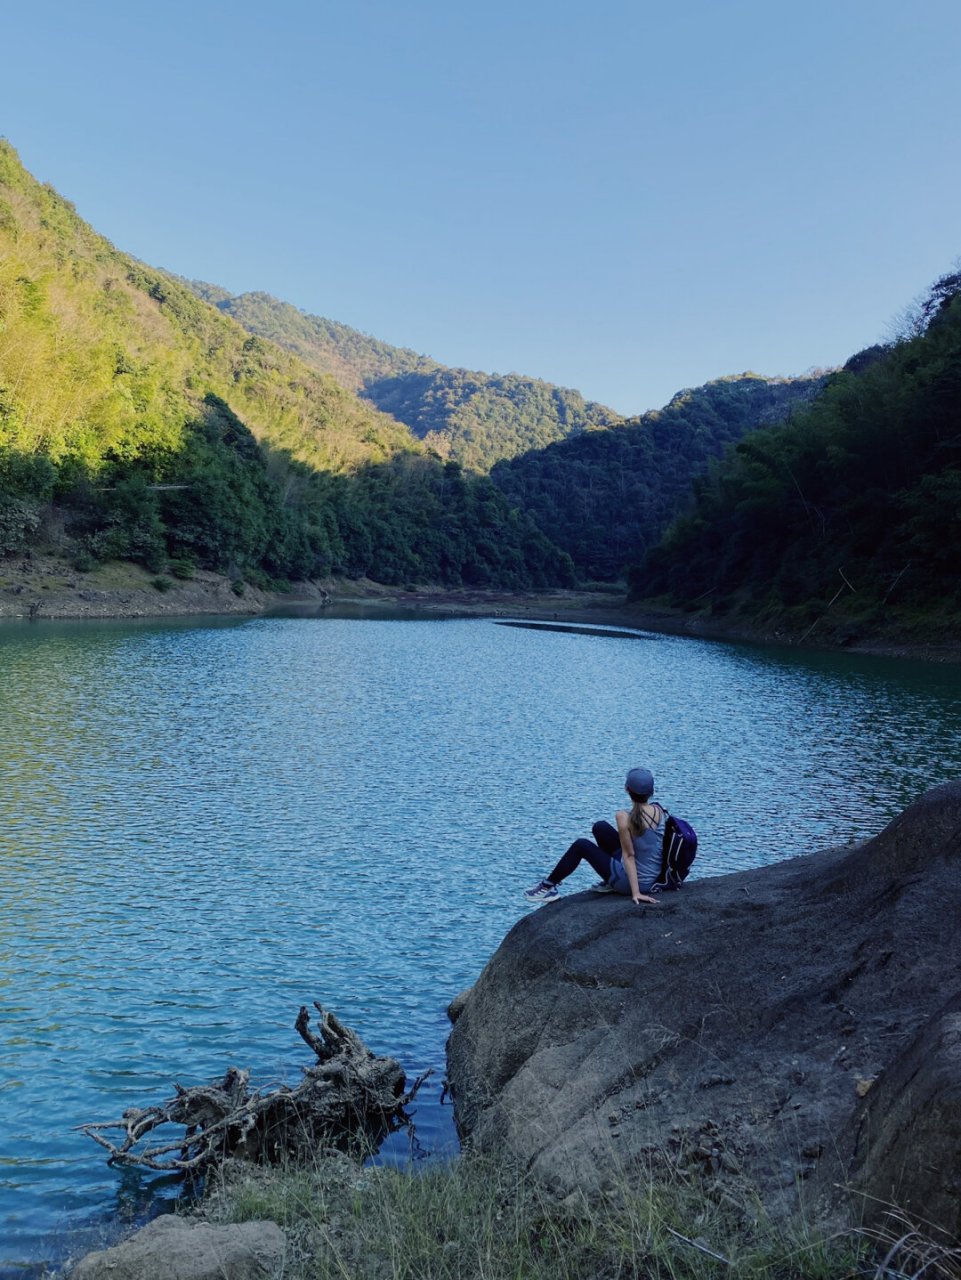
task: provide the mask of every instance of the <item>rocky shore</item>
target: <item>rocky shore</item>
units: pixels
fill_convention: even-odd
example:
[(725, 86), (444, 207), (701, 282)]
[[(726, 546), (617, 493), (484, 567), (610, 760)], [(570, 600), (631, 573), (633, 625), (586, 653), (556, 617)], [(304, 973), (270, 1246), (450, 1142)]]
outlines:
[(22, 619), (141, 618), (204, 615), (256, 615), (272, 609), (320, 609), (332, 604), (413, 609), (444, 615), (517, 616), (607, 621), (618, 615), (619, 596), (604, 593), (569, 591), (526, 593), (482, 589), (394, 588), (368, 580), (333, 579), (296, 583), (288, 593), (266, 591), (209, 571), (197, 570), (189, 580), (153, 573), (131, 562), (108, 562), (83, 573), (61, 558), (45, 554), (0, 558), (0, 618)]
[(804, 1207), (822, 1224), (872, 1223), (894, 1207), (956, 1239), (961, 1235), (961, 964), (956, 932), (961, 916), (961, 781), (934, 788), (872, 840), (747, 872), (693, 882), (657, 906), (638, 908), (624, 898), (579, 893), (543, 907), (513, 927), (473, 987), (451, 1010), (455, 1022), (448, 1046), (449, 1074), (460, 1132), (473, 1150), (511, 1156), (563, 1200), (670, 1173), (696, 1180), (709, 1195), (748, 1215), (758, 1194), (766, 1213), (790, 1217)]

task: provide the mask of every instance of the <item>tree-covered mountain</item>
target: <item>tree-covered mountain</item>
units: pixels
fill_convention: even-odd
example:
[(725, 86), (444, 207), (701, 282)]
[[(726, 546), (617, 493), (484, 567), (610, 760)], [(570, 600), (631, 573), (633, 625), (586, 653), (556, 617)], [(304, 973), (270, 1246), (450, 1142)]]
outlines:
[(606, 430), (588, 432), (496, 465), (490, 476), (514, 505), (522, 506), (553, 541), (571, 555), (580, 580), (611, 580), (622, 576), (628, 563), (637, 560), (657, 543), (665, 529), (691, 499), (693, 482), (728, 446), (763, 424), (783, 419), (798, 406), (817, 395), (825, 378), (769, 379), (749, 374), (713, 381), (697, 389), (680, 391), (666, 406)]
[(308, 314), (263, 292), (233, 295), (218, 286), (195, 281), (189, 287), (252, 333), (280, 344), (408, 426), (433, 452), (477, 470), (487, 470), (514, 507), (528, 512), (545, 535), (571, 555), (581, 580), (620, 578), (628, 563), (646, 554), (690, 496), (693, 479), (730, 444), (759, 425), (783, 419), (795, 405), (817, 394), (822, 378), (766, 379), (753, 375), (721, 379), (697, 389), (679, 392), (664, 409), (627, 420), (571, 391), (515, 374), (501, 376), (448, 368), (409, 349), (394, 347), (332, 320)]
[(90, 228), (55, 190), (32, 179), (9, 144), (0, 139), (0, 555), (47, 543), (71, 553), (79, 564), (102, 558), (134, 558), (159, 571), (171, 561), (226, 571), (239, 579), (298, 577), (336, 572), (373, 575), (385, 581), (421, 580), (526, 585), (569, 580), (570, 564), (486, 479), (470, 479), (433, 457), (408, 429), (279, 346), (250, 333), (171, 277), (121, 253)]
[(234, 296), (217, 286), (196, 281), (188, 283), (194, 291), (254, 334), (286, 347), (314, 369), (328, 374), (407, 426), (442, 458), (454, 460), (473, 470), (484, 472), (498, 461), (573, 435), (620, 422), (620, 416), (602, 405), (586, 401), (579, 392), (513, 373), (502, 375), (450, 368), (408, 349), (394, 347), (332, 320), (313, 316), (260, 291)]
[(638, 597), (667, 592), (675, 603), (758, 620), (783, 620), (803, 628), (826, 616), (875, 627), (893, 616), (949, 614), (961, 605), (961, 286), (961, 273), (953, 273), (936, 282), (921, 306), (912, 332), (890, 346), (869, 348), (832, 376), (821, 397), (785, 424), (753, 433), (696, 485), (696, 501), (634, 575), (633, 590)]
[[(869, 348), (827, 377), (775, 381), (744, 374), (680, 393), (662, 410), (604, 427), (604, 411), (543, 382), (453, 370), (254, 294), (234, 298), (210, 285), (191, 287), (122, 253), (93, 231), (61, 196), (26, 173), (10, 145), (0, 140), (0, 556), (43, 546), (69, 554), (78, 566), (109, 558), (136, 558), (156, 573), (211, 568), (254, 582), (338, 573), (400, 581), (532, 587), (615, 577), (633, 561), (632, 592), (755, 620), (793, 618), (802, 628), (828, 612), (873, 623), (893, 610), (950, 613), (961, 608), (961, 272), (941, 278), (924, 299), (912, 330), (894, 344)], [(477, 466), (517, 449), (487, 476), (469, 475), (457, 458)], [(252, 327), (273, 325), (280, 343), (242, 327), (234, 315)], [(541, 432), (554, 442), (531, 450)]]

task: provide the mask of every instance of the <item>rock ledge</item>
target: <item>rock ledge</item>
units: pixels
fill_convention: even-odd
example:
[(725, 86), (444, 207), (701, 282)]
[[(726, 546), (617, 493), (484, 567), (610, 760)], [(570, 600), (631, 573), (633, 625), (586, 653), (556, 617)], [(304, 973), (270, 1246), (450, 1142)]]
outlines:
[(458, 1128), (475, 1147), (515, 1157), (561, 1196), (590, 1190), (665, 1164), (704, 1181), (714, 1193), (745, 1199), (759, 1192), (766, 1211), (787, 1215), (803, 1205), (826, 1221), (873, 1220), (891, 1205), (961, 1236), (961, 914), (961, 781), (934, 788), (865, 845), (835, 849), (752, 871), (694, 882), (656, 907), (639, 909), (623, 898), (578, 894), (542, 908), (513, 927), (470, 992), (458, 999), (458, 1016), (447, 1046)]

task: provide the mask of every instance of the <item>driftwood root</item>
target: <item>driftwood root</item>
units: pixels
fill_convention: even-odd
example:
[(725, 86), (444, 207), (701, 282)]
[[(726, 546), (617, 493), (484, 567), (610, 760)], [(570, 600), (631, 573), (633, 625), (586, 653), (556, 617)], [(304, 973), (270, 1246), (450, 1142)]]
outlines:
[[(269, 1092), (249, 1091), (249, 1072), (230, 1067), (219, 1084), (185, 1087), (175, 1084), (175, 1096), (158, 1106), (126, 1109), (120, 1120), (85, 1123), (78, 1128), (109, 1152), (109, 1162), (200, 1176), (230, 1159), (272, 1164), (289, 1160), (302, 1161), (331, 1149), (358, 1154), (375, 1150), (386, 1135), (410, 1122), (405, 1110), (430, 1072), (423, 1073), (405, 1093), (405, 1071), (395, 1059), (373, 1055), (358, 1035), (314, 1001), (321, 1022), (314, 1032), (306, 1006), (301, 1008), (294, 1026), (317, 1060), (306, 1068), (297, 1087), (281, 1086)], [(170, 1126), (182, 1127), (182, 1134), (167, 1133)]]

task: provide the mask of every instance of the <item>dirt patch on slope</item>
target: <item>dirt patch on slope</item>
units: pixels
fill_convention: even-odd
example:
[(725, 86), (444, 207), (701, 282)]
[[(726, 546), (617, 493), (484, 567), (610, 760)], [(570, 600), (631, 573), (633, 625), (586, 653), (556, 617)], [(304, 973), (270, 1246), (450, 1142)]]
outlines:
[(257, 614), (275, 598), (246, 584), (239, 595), (228, 578), (199, 569), (192, 580), (182, 581), (166, 575), (152, 574), (139, 566), (124, 562), (110, 562), (84, 574), (75, 570), (65, 560), (37, 555), (28, 558), (13, 557), (0, 560), (0, 618), (91, 618), (171, 616), (213, 614)]

